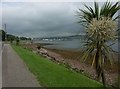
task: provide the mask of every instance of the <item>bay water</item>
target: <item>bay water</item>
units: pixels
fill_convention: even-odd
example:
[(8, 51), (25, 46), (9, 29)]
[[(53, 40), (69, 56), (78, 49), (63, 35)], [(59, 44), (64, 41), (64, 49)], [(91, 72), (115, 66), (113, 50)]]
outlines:
[[(37, 43), (41, 43), (45, 44), (43, 43), (48, 44), (50, 45), (45, 45), (43, 46), (47, 48), (58, 49), (67, 50), (78, 51), (82, 49), (83, 47), (84, 49), (84, 42), (86, 41), (80, 38), (73, 38), (69, 39), (51, 39), (37, 40), (33, 42)], [(117, 40), (113, 42), (109, 42), (108, 45), (110, 45), (112, 46), (110, 46), (113, 50), (118, 52), (118, 40)], [(111, 45), (112, 43), (113, 45)]]

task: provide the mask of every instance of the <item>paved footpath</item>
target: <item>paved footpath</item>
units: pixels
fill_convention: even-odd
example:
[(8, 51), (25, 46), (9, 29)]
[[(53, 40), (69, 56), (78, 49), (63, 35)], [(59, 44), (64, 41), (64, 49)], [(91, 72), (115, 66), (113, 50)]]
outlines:
[(2, 42), (0, 40), (0, 89), (2, 88)]
[(40, 86), (34, 75), (29, 71), (27, 67), (23, 61), (12, 48), (9, 44), (4, 44), (3, 52), (2, 65), (3, 69), (2, 67), (3, 70), (2, 75), (2, 81), (3, 79), (2, 84), (2, 86), (5, 87), (40, 87)]

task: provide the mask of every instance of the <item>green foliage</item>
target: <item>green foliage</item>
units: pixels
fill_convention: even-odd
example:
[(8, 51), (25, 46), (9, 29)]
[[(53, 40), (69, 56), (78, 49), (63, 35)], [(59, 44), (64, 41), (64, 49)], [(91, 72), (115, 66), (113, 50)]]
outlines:
[[(79, 21), (78, 22), (84, 26), (86, 27), (91, 21), (94, 17), (95, 18), (99, 19), (101, 16), (108, 17), (112, 18), (115, 14), (120, 8), (120, 6), (119, 6), (117, 1), (115, 4), (113, 4), (109, 2), (104, 3), (104, 5), (100, 7), (102, 7), (100, 10), (98, 3), (96, 2), (94, 2), (94, 8), (90, 7), (91, 6), (84, 5), (87, 9), (88, 10), (79, 9), (79, 11), (77, 11), (77, 14), (79, 18)], [(117, 16), (113, 19), (115, 20), (119, 18), (120, 16), (120, 15), (118, 16)]]
[[(12, 45), (12, 46), (19, 55), (24, 61), (27, 65), (29, 69), (36, 77), (40, 83), (40, 85), (45, 86), (43, 87), (104, 87), (100, 83), (94, 80), (90, 79), (87, 77), (83, 75), (70, 70), (61, 65), (59, 65), (46, 58), (43, 58), (43, 57), (32, 52), (22, 48), (19, 46)], [(104, 88), (100, 88), (102, 89)]]
[[(25, 40), (23, 41), (31, 40), (31, 38), (23, 37), (19, 37), (11, 34), (7, 34), (6, 38), (7, 36), (6, 40), (7, 39), (8, 42), (9, 40), (12, 44), (14, 40), (15, 42), (16, 40), (16, 45), (19, 45), (20, 40)], [(4, 38), (5, 40), (5, 35)]]
[(18, 37), (16, 40), (16, 45), (20, 45), (19, 44), (20, 41)]
[(2, 39), (2, 41), (5, 41), (5, 36), (6, 34), (4, 30), (0, 30), (0, 35)]
[(82, 59), (82, 60), (86, 61), (90, 56), (91, 55), (93, 56), (92, 61), (92, 67), (95, 63), (96, 67), (96, 71), (99, 79), (102, 77), (103, 84), (106, 86), (104, 70), (104, 67), (106, 60), (110, 59), (110, 63), (112, 63), (112, 59), (111, 54), (112, 49), (107, 45), (107, 42), (116, 38), (117, 29), (116, 26), (117, 26), (115, 22), (114, 21), (120, 16), (118, 16), (113, 19), (113, 17), (115, 14), (120, 8), (120, 5), (119, 7), (118, 2), (114, 4), (107, 2), (103, 5), (101, 9), (100, 10), (99, 6), (97, 2), (94, 2), (94, 8), (90, 7), (86, 6), (88, 5), (83, 5), (88, 9), (86, 10), (79, 9), (79, 11), (77, 13), (80, 20), (79, 23), (80, 23), (84, 26), (85, 26), (87, 30), (86, 31), (87, 42), (86, 42), (84, 50), (83, 49), (84, 53)]
[(31, 38), (24, 37), (20, 37), (20, 40), (31, 40)]
[(11, 41), (11, 42), (15, 40), (16, 40), (17, 37), (13, 35), (9, 34), (7, 34), (7, 41)]

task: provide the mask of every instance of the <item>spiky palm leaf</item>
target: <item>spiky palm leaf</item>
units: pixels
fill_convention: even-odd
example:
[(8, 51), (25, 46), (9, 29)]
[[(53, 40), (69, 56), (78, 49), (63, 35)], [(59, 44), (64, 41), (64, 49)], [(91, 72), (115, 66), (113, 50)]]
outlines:
[[(117, 1), (113, 6), (112, 3), (108, 2), (104, 3), (104, 4), (100, 10), (99, 7), (99, 6), (97, 2), (94, 2), (94, 9), (91, 7), (84, 4), (84, 6), (88, 9), (86, 10), (79, 9), (79, 11), (77, 11), (77, 14), (80, 20), (77, 22), (80, 23), (84, 26), (84, 24), (88, 23), (86, 24), (90, 23), (90, 22), (93, 18), (97, 18), (97, 19), (102, 16), (109, 17), (113, 18), (113, 17), (118, 10), (120, 10), (120, 6), (119, 6)], [(119, 17), (120, 19), (120, 15), (119, 15), (115, 17), (114, 20), (118, 19)]]
[[(100, 35), (104, 33), (101, 33), (100, 29), (96, 31), (98, 32), (97, 33), (93, 31), (90, 36), (88, 30), (86, 33), (87, 41), (85, 45), (86, 48), (82, 51), (84, 51), (83, 57), (82, 55), (82, 60), (85, 61), (88, 59), (91, 54), (93, 54), (92, 63), (92, 67), (95, 63), (96, 67), (96, 71), (99, 79), (101, 76), (102, 78), (104, 86), (105, 84), (104, 67), (105, 61), (105, 60), (109, 59), (111, 64), (112, 64), (112, 57), (110, 53), (110, 51), (112, 51), (110, 47), (105, 43), (110, 40), (111, 40), (111, 37), (115, 38), (114, 37), (115, 35), (111, 33), (112, 34)], [(84, 26), (89, 30), (90, 30), (89, 28), (90, 24), (95, 23), (90, 21), (93, 21), (95, 19), (99, 21), (101, 20), (101, 17), (106, 17), (105, 21), (106, 19), (107, 21), (108, 16), (110, 19), (108, 20), (112, 20), (111, 19), (115, 20), (120, 17), (120, 16), (118, 16), (113, 19), (114, 16), (116, 12), (120, 9), (120, 7), (117, 2), (113, 5), (112, 3), (108, 2), (104, 3), (104, 4), (100, 10), (99, 6), (97, 2), (94, 2), (94, 10), (93, 8), (86, 5), (84, 5), (87, 9), (88, 10), (83, 10), (79, 9), (79, 11), (77, 13), (78, 16), (80, 21), (78, 22), (80, 23)], [(111, 32), (112, 30), (114, 28), (111, 28)], [(103, 29), (103, 28), (101, 30), (105, 31)], [(100, 26), (96, 27), (99, 28), (99, 27)], [(91, 28), (91, 30), (90, 33), (92, 30)], [(106, 27), (105, 29), (107, 29)]]
[[(108, 2), (106, 2), (102, 7), (100, 13), (100, 15), (108, 17), (108, 16), (112, 18), (115, 14), (120, 8), (120, 6), (119, 6), (117, 1), (113, 6), (112, 3)], [(119, 17), (118, 15), (116, 19)]]

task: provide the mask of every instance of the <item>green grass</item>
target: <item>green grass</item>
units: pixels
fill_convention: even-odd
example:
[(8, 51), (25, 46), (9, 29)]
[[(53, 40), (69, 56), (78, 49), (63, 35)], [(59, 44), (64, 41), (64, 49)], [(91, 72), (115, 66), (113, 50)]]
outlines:
[(102, 87), (102, 84), (94, 80), (90, 79), (87, 77), (81, 74), (77, 73), (73, 71), (71, 71), (63, 66), (57, 64), (49, 60), (48, 59), (36, 54), (32, 52), (22, 48), (23, 47), (13, 45), (12, 46), (14, 49), (18, 54), (24, 61), (28, 67), (31, 72), (36, 76), (38, 81), (39, 81), (40, 85), (44, 86), (45, 87)]

